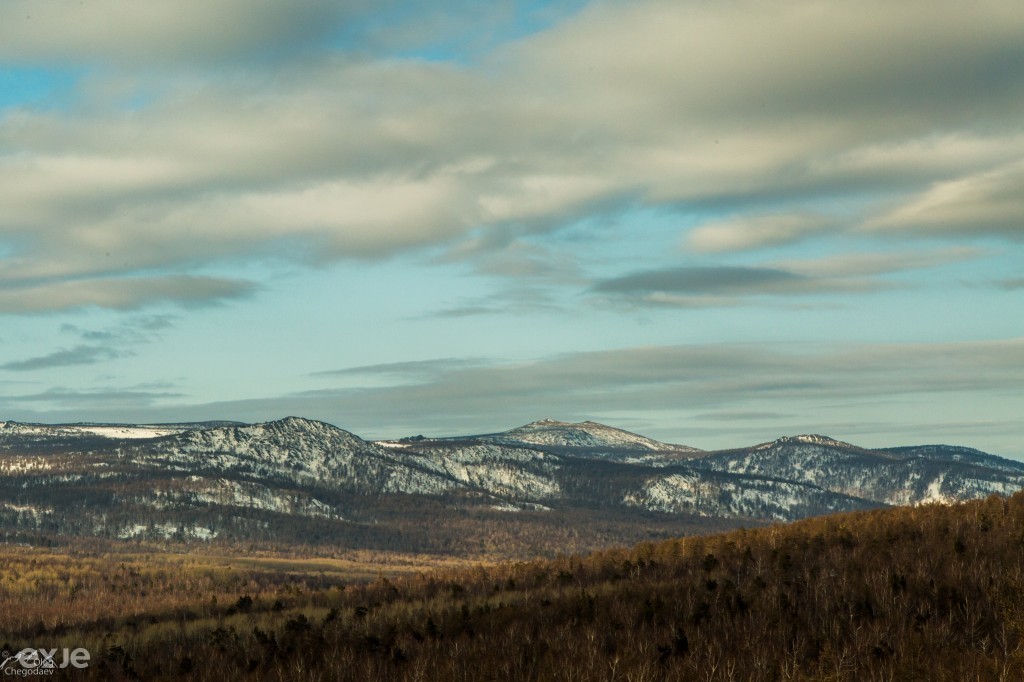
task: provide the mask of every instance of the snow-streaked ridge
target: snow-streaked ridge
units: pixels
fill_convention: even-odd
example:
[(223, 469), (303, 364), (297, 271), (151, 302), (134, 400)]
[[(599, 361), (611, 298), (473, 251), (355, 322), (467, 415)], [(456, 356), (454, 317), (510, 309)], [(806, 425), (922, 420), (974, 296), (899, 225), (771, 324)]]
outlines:
[[(394, 505), (398, 494), (434, 496), (430, 503), (497, 512), (642, 508), (655, 513), (777, 520), (881, 505), (949, 502), (1024, 489), (1024, 465), (966, 448), (931, 446), (868, 450), (823, 435), (803, 434), (735, 450), (710, 452), (665, 443), (592, 421), (570, 422), (544, 419), (502, 433), (450, 438), (410, 438), (372, 443), (326, 422), (289, 417), (258, 424), (208, 423), (167, 425), (81, 424), (50, 426), (0, 422), (0, 472), (10, 497), (0, 501), (0, 519), (19, 528), (61, 523), (74, 528), (93, 526), (114, 537), (160, 539), (173, 524), (178, 536), (194, 539), (226, 538), (236, 517), (253, 528), (269, 519), (301, 518), (310, 524), (355, 523), (368, 507)], [(59, 502), (65, 489), (88, 497), (92, 516), (71, 514)]]

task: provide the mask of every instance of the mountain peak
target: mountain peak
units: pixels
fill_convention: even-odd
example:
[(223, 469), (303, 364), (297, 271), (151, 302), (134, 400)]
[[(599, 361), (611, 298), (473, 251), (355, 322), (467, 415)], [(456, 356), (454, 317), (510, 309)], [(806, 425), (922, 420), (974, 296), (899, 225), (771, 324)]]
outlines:
[(770, 442), (764, 443), (755, 449), (767, 449), (783, 445), (800, 444), (814, 445), (830, 447), (851, 448), (856, 448), (852, 444), (819, 434), (802, 434), (793, 436), (784, 436)]
[(279, 419), (265, 422), (261, 425), (268, 427), (301, 428), (307, 428), (314, 427), (319, 428), (328, 427), (335, 428), (324, 422), (296, 416), (287, 416)]
[(524, 428), (538, 426), (544, 426), (567, 425), (571, 423), (565, 422), (558, 420), (546, 417), (529, 423), (520, 428)]
[(840, 445), (847, 446), (849, 444), (827, 436), (818, 434), (802, 434), (793, 437), (794, 440), (805, 443), (832, 445)]
[(594, 447), (624, 450), (656, 451), (677, 450), (694, 450), (690, 448), (665, 444), (634, 433), (589, 420), (581, 422), (565, 422), (549, 418), (545, 418), (489, 437), (492, 440), (504, 443), (521, 443), (531, 445), (566, 447)]
[(290, 416), (275, 420), (247, 425), (237, 425), (237, 427), (253, 431), (278, 432), (295, 432), (320, 435), (329, 434), (338, 434), (358, 438), (355, 434), (323, 421), (294, 416)]

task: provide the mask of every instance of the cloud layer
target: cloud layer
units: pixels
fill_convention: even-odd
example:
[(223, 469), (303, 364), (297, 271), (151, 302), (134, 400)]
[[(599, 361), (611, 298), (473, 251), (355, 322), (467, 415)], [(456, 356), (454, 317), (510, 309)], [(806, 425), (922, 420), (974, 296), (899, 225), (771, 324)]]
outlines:
[[(1017, 416), (1023, 408), (1019, 387), (1024, 381), (1024, 340), (938, 344), (834, 344), (800, 345), (728, 344), (638, 347), (596, 352), (575, 352), (520, 363), (453, 359), (350, 368), (320, 373), (324, 388), (292, 394), (199, 405), (181, 404), (173, 391), (104, 389), (102, 401), (87, 392), (56, 390), (7, 398), (7, 410), (20, 403), (37, 405), (49, 415), (81, 414), (87, 404), (90, 417), (152, 421), (156, 415), (175, 420), (220, 418), (262, 420), (295, 413), (320, 418), (368, 436), (391, 437), (423, 432), (441, 436), (472, 432), (487, 424), (495, 431), (546, 416), (568, 419), (602, 419), (668, 439), (705, 447), (726, 447), (746, 444), (744, 433), (766, 438), (818, 427), (839, 438), (867, 432), (875, 445), (913, 442), (929, 432), (931, 440), (959, 440), (969, 433), (972, 444), (1004, 455), (1021, 456)], [(353, 375), (364, 378), (362, 388), (349, 385)], [(333, 382), (344, 380), (345, 387), (332, 387)], [(140, 393), (132, 408), (131, 394)], [(374, 387), (376, 377), (387, 381)]]
[[(964, 6), (950, 2), (828, 4), (791, 0), (780, 5), (647, 2), (594, 5), (544, 31), (499, 47), (467, 64), (385, 59), (352, 52), (326, 38), (370, 17), (364, 4), (262, 0), (254, 3), (115, 3), (5, 3), (0, 32), (0, 61), (17, 62), (92, 60), (99, 65), (81, 83), (78, 101), (67, 111), (10, 110), (0, 120), (0, 279), (25, 291), (23, 307), (126, 306), (108, 293), (113, 274), (165, 278), (226, 258), (280, 256), (308, 261), (374, 258), (509, 230), (549, 231), (616, 205), (755, 207), (756, 212), (706, 223), (685, 239), (695, 251), (733, 251), (789, 243), (862, 223), (873, 232), (1019, 238), (1022, 213), (1019, 196), (1024, 139), (1024, 69), (1024, 11), (1012, 3), (990, 0)], [(812, 197), (863, 197), (898, 191), (897, 205), (841, 221), (805, 207)], [(39, 281), (89, 282), (78, 296), (48, 296)], [(269, 46), (303, 56), (256, 58)], [(228, 60), (220, 70), (196, 70), (209, 61)], [(757, 205), (787, 203), (792, 207), (765, 213)]]
[(339, 3), (326, 0), (220, 0), (215, 3), (187, 0), (169, 4), (153, 0), (142, 0), (126, 3), (115, 0), (57, 0), (41, 3), (24, 0), (7, 0), (0, 11), (0, 59), (14, 61), (48, 62), (53, 61), (104, 61), (140, 63), (195, 61), (209, 62), (298, 49), (305, 43), (325, 38), (344, 24), (365, 14), (370, 4), (356, 0)]

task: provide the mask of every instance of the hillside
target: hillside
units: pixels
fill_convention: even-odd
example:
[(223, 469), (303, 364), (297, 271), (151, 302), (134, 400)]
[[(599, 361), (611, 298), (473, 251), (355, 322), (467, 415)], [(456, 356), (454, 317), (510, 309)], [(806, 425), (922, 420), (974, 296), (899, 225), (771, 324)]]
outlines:
[(487, 564), (363, 582), (348, 577), (338, 561), (308, 561), (150, 558), (84, 553), (62, 556), (20, 549), (4, 558), (4, 571), (16, 577), (0, 585), (0, 604), (11, 616), (1, 634), (9, 651), (40, 640), (73, 643), (94, 653), (91, 665), (75, 679), (317, 680), (755, 680), (1024, 680), (1024, 493), (952, 505), (929, 505), (835, 515), (780, 526), (653, 543), (546, 561)]

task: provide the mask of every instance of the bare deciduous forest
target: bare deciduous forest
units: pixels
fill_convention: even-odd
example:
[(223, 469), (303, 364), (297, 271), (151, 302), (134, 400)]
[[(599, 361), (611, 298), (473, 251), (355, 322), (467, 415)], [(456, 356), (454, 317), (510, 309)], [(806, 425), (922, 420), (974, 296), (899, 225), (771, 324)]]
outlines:
[(7, 652), (23, 646), (87, 647), (93, 655), (89, 668), (72, 673), (81, 679), (422, 680), (1013, 680), (1024, 678), (1024, 493), (949, 506), (929, 505), (820, 517), (787, 525), (666, 541), (551, 560), (469, 565), (431, 563), (425, 559), (363, 555), (363, 561), (217, 558), (208, 556), (120, 554), (96, 550), (71, 553), (13, 547), (5, 549), (0, 604), (5, 615), (2, 637)]

